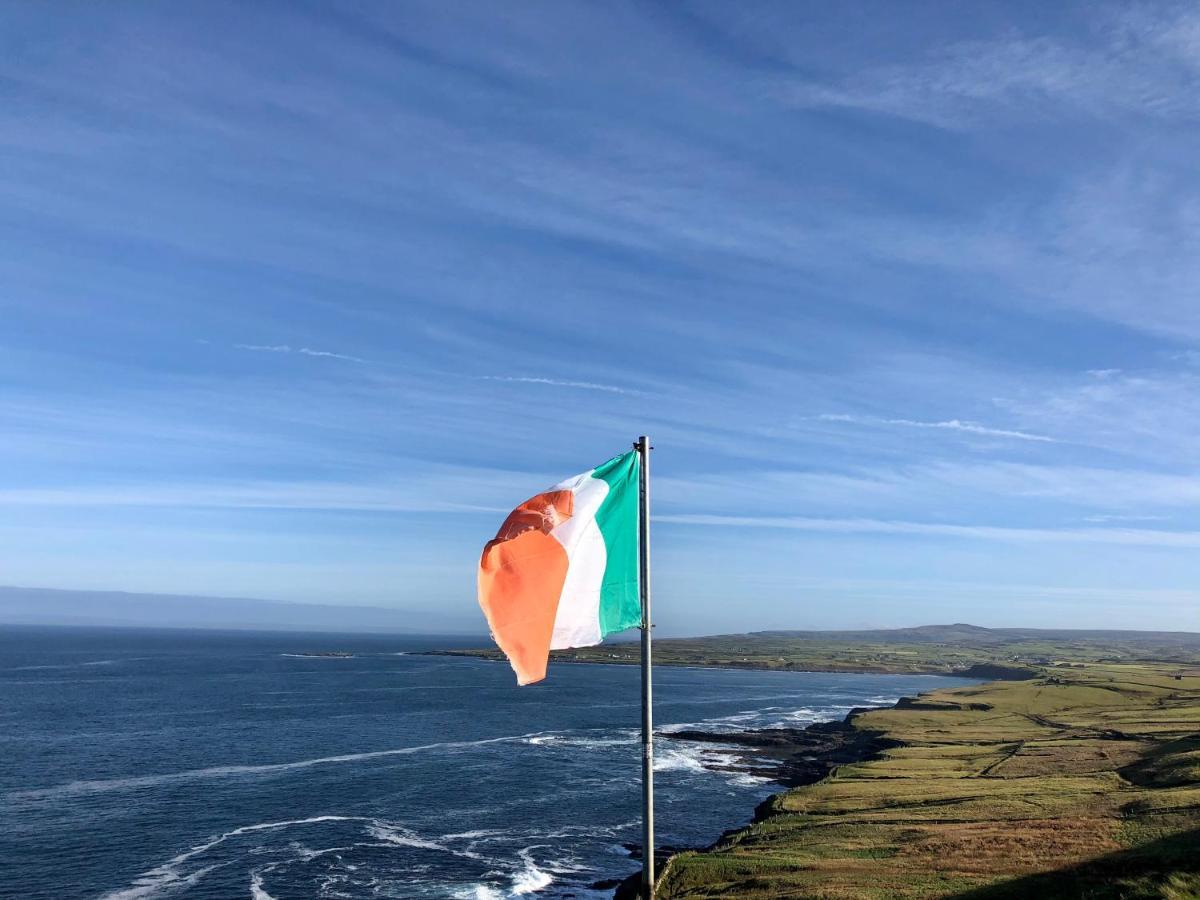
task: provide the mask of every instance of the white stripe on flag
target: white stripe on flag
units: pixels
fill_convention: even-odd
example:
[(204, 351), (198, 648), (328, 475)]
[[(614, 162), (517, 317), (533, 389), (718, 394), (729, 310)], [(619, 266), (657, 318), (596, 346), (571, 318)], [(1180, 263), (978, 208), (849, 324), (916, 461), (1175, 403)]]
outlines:
[(590, 473), (562, 484), (559, 489), (571, 488), (575, 494), (572, 517), (551, 530), (550, 534), (564, 546), (568, 556), (569, 564), (557, 611), (551, 643), (551, 650), (594, 645), (602, 641), (599, 611), (603, 578), (607, 563), (607, 550), (595, 517), (609, 490), (609, 485), (603, 480), (592, 477)]

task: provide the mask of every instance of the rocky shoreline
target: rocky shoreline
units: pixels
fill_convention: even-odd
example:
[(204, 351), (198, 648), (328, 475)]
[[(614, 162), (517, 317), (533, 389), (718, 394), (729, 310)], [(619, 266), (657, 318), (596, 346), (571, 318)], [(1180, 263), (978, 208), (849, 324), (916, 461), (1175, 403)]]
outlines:
[(732, 749), (738, 765), (729, 765), (729, 769), (774, 781), (790, 789), (820, 781), (836, 766), (868, 759), (897, 743), (855, 728), (852, 724), (852, 717), (866, 708), (853, 711), (842, 721), (815, 723), (803, 729), (765, 728), (730, 733), (689, 730), (662, 733), (660, 739), (719, 744)]
[[(720, 745), (738, 760), (728, 766), (729, 770), (769, 779), (789, 789), (819, 782), (838, 766), (872, 759), (889, 748), (900, 746), (899, 742), (857, 728), (852, 722), (859, 714), (878, 707), (862, 707), (851, 710), (843, 720), (815, 723), (803, 728), (775, 728), (717, 732), (692, 729), (657, 733), (657, 740), (682, 741)], [(608, 880), (595, 883), (592, 887), (599, 890), (615, 888), (614, 900), (636, 900), (640, 886), (640, 872), (621, 880)], [(670, 857), (685, 850), (698, 848), (665, 847), (656, 849), (656, 871), (662, 872)], [(750, 825), (770, 816), (778, 794), (774, 794), (756, 807)], [(641, 846), (627, 845), (631, 858), (641, 860)], [(716, 846), (745, 826), (724, 832), (712, 846)], [(912, 702), (912, 698), (902, 698), (900, 702)]]

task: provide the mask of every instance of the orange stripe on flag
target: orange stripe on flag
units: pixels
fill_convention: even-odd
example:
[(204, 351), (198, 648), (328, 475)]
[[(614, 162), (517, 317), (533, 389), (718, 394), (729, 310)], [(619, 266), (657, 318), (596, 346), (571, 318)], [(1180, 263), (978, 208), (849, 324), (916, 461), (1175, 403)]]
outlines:
[(486, 545), (481, 558), (478, 579), (479, 601), (497, 643), (509, 659), (522, 686), (545, 678), (551, 639), (560, 596), (565, 582), (569, 561), (565, 548), (549, 532), (572, 515), (574, 495), (569, 489), (542, 493), (524, 502), (509, 515), (493, 540)]

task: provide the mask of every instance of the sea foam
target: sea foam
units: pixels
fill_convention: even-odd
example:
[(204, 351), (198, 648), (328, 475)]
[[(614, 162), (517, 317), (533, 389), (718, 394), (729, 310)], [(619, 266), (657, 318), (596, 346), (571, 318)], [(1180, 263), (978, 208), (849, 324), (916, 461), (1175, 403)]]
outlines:
[(250, 888), (251, 894), (251, 900), (277, 900), (272, 895), (267, 892), (263, 886), (263, 878), (261, 873), (252, 873)]
[(511, 892), (513, 896), (521, 896), (539, 891), (550, 885), (553, 881), (553, 876), (539, 868), (533, 859), (530, 847), (519, 851), (519, 855), (524, 864), (523, 868), (513, 876)]
[(4, 798), (11, 802), (48, 799), (61, 796), (143, 788), (182, 781), (276, 774), (318, 766), (354, 762), (440, 750), (452, 750), (498, 743), (526, 741), (546, 732), (534, 732), (529, 734), (490, 738), (472, 741), (442, 742), (393, 749), (315, 758), (290, 762), (259, 765), (226, 765), (152, 775), (94, 780), (82, 780), (49, 787), (10, 792)]

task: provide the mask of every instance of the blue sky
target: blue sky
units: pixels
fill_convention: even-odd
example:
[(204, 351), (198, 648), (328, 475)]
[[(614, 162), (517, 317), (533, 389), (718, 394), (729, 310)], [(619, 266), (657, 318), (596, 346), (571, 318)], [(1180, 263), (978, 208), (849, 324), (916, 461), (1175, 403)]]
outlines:
[(475, 563), (506, 511), (529, 494), (620, 452), (643, 430), (655, 438), (656, 614), (664, 633), (930, 623), (1199, 629), (1200, 271), (1200, 12), (1185, 4), (409, 3), (3, 4), (0, 60), (0, 584), (203, 594), (473, 612)]

